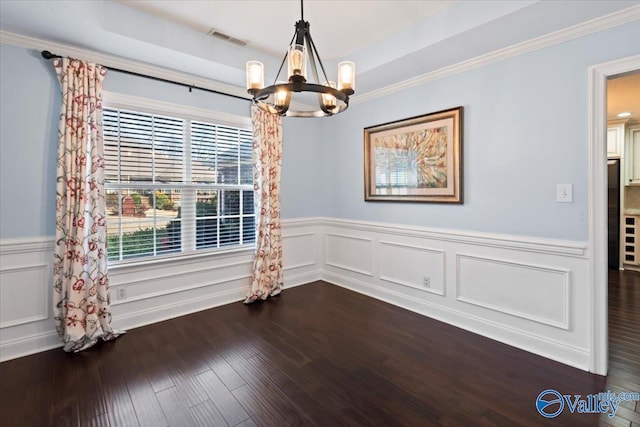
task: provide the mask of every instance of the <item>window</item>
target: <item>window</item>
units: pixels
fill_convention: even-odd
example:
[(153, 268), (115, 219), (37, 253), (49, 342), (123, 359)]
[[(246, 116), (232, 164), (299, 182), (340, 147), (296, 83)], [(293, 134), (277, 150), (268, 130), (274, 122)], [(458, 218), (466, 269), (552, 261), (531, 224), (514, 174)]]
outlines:
[(109, 260), (116, 261), (174, 253), (188, 253), (207, 249), (239, 246), (253, 244), (255, 240), (255, 225), (252, 156), (252, 134), (251, 130), (187, 118), (105, 107), (103, 111), (106, 200)]

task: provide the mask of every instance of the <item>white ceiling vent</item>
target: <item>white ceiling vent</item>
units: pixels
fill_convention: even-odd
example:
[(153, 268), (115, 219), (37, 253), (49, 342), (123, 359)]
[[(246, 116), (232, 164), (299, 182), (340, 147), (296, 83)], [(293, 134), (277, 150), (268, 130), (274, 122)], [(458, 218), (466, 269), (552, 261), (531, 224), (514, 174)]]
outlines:
[(247, 42), (243, 40), (235, 38), (226, 34), (221, 32), (214, 28), (213, 28), (206, 34), (212, 36), (225, 41), (241, 46), (246, 46)]

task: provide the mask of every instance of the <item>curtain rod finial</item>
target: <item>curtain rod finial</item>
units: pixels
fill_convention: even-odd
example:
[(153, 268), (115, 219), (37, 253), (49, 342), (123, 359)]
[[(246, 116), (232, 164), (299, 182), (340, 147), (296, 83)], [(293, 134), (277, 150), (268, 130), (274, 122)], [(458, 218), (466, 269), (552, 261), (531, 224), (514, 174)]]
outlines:
[(48, 59), (59, 58), (60, 56), (55, 55), (50, 52), (51, 51), (43, 50), (41, 53), (42, 57), (46, 59)]

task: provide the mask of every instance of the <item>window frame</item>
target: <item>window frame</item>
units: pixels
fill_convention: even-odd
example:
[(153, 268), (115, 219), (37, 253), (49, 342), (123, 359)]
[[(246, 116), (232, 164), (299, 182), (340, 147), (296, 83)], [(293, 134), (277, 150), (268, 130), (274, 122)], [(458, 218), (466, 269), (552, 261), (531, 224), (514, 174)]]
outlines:
[[(190, 152), (190, 138), (185, 137), (191, 132), (191, 121), (199, 121), (217, 125), (234, 127), (252, 131), (252, 123), (250, 117), (185, 105), (145, 98), (114, 92), (104, 91), (102, 108), (129, 110), (144, 113), (161, 115), (186, 120), (185, 127), (184, 152)], [(114, 260), (108, 260), (109, 267), (121, 267), (151, 265), (159, 263), (187, 261), (198, 258), (252, 252), (256, 249), (257, 233), (256, 239), (253, 243), (213, 248), (207, 248), (176, 252)], [(203, 184), (195, 184), (190, 182), (191, 172), (191, 165), (184, 164), (183, 169), (186, 173), (184, 182), (179, 184), (147, 183), (133, 184), (129, 183), (105, 184), (105, 188), (144, 188), (163, 189), (170, 188), (193, 189), (194, 195), (199, 189), (203, 189)], [(219, 190), (242, 190), (247, 191), (248, 184), (212, 184), (211, 189)], [(257, 212), (254, 212), (255, 224), (257, 224)], [(193, 221), (197, 223), (197, 218), (194, 214)], [(242, 197), (239, 202), (242, 206)], [(196, 239), (195, 234), (192, 239)]]

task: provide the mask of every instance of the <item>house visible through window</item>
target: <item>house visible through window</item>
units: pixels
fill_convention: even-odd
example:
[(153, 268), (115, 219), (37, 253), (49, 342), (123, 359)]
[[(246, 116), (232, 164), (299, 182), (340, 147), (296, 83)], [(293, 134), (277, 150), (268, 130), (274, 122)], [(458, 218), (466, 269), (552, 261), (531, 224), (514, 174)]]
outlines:
[(255, 238), (255, 224), (252, 161), (252, 131), (247, 129), (183, 118), (105, 107), (103, 111), (106, 200), (109, 260), (121, 260), (175, 253), (185, 253), (208, 249), (254, 244)]

